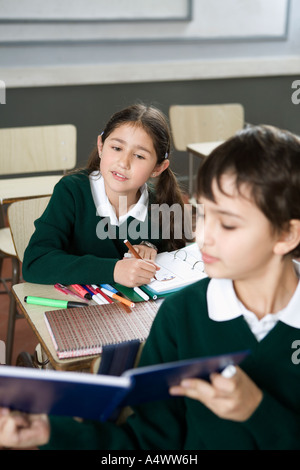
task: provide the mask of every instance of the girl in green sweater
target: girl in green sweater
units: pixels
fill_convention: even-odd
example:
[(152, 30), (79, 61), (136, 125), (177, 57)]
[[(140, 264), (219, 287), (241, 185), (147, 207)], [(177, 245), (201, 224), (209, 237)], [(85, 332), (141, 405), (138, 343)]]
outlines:
[[(184, 214), (182, 197), (175, 176), (169, 167), (170, 145), (170, 133), (167, 121), (162, 112), (151, 106), (133, 105), (114, 114), (109, 121), (98, 139), (97, 145), (91, 155), (85, 170), (77, 171), (62, 178), (55, 188), (48, 206), (43, 214), (35, 223), (36, 229), (24, 254), (23, 269), (23, 276), (26, 281), (48, 284), (62, 283), (67, 284), (119, 283), (131, 287), (149, 283), (154, 276), (157, 268), (154, 262), (157, 251), (180, 248), (184, 245), (183, 230), (175, 230), (176, 217), (181, 218), (176, 221), (181, 222)], [(177, 206), (176, 216), (172, 219), (169, 212), (165, 210), (165, 218), (151, 209), (164, 204)], [(125, 238), (129, 240), (143, 259), (123, 257), (127, 249), (123, 242)], [(153, 185), (146, 184), (151, 178)]]
[(204, 212), (199, 214), (204, 224), (204, 244), (199, 243), (208, 277), (187, 287), (165, 299), (155, 319), (140, 360), (140, 366), (239, 351), (246, 349), (252, 352), (236, 369), (231, 377), (213, 373), (209, 381), (190, 379), (171, 389), (171, 399), (141, 404), (134, 408), (134, 413), (120, 426), (92, 421), (79, 422), (70, 418), (38, 416), (29, 416), (24, 424), (17, 427), (14, 415), (5, 415), (6, 445), (44, 445), (48, 449), (151, 449), (156, 450), (245, 449), (300, 449), (300, 286), (293, 259), (300, 255), (300, 140), (288, 132), (267, 126), (248, 127), (217, 148), (201, 166), (198, 180), (199, 200), (204, 206)]

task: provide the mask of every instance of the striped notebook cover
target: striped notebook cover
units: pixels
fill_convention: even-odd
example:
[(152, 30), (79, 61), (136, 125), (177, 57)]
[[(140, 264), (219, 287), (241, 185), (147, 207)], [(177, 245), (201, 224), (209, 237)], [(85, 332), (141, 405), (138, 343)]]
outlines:
[(51, 337), (59, 359), (78, 357), (89, 355), (101, 354), (103, 346), (120, 343), (137, 339), (141, 341), (145, 340), (148, 336), (151, 326), (159, 307), (157, 303), (153, 301), (139, 303), (128, 313), (117, 303), (49, 311), (44, 313), (45, 321)]

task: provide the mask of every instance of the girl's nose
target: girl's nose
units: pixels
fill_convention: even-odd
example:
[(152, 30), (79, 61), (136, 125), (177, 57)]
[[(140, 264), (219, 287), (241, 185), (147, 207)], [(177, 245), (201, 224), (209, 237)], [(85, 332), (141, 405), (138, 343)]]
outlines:
[(206, 216), (204, 220), (203, 227), (203, 237), (204, 245), (213, 245), (214, 243), (214, 236), (216, 228), (214, 225), (213, 220)]
[(130, 161), (131, 159), (130, 152), (122, 152), (122, 154), (120, 154), (119, 161), (119, 163), (122, 168), (126, 169), (130, 168)]

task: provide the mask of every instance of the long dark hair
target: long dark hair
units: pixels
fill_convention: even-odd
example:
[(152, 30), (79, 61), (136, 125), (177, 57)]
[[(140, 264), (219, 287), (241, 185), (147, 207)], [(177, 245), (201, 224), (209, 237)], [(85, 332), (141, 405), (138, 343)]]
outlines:
[[(102, 143), (118, 127), (129, 122), (142, 127), (145, 132), (151, 137), (156, 152), (158, 165), (162, 163), (166, 157), (170, 159), (171, 147), (171, 136), (168, 122), (166, 117), (160, 110), (153, 106), (147, 106), (143, 104), (135, 104), (117, 112), (111, 117), (103, 130), (102, 137)], [(182, 225), (183, 229), (181, 238), (175, 237), (174, 220), (174, 216), (172, 212), (170, 215), (170, 239), (166, 241), (167, 249), (172, 250), (180, 248), (184, 246), (186, 241), (184, 234), (184, 205), (181, 191), (175, 175), (169, 166), (155, 180), (155, 191), (156, 205), (166, 204), (171, 207), (173, 204), (180, 205), (182, 217)], [(99, 157), (97, 145), (91, 153), (86, 168), (89, 174), (95, 171), (99, 171)], [(160, 212), (158, 217), (162, 218), (162, 213)]]
[[(254, 201), (270, 222), (273, 229), (280, 232), (288, 228), (290, 220), (295, 219), (300, 220), (300, 138), (287, 131), (271, 126), (262, 125), (258, 126), (249, 126), (216, 148), (204, 162), (200, 168), (198, 175), (198, 195), (214, 201), (214, 196), (212, 187), (214, 180), (217, 184), (218, 189), (224, 193), (221, 182), (222, 174), (234, 174), (236, 187), (240, 191), (241, 185), (247, 184), (251, 191), (251, 195)], [(289, 254), (295, 257), (300, 257), (300, 244)]]

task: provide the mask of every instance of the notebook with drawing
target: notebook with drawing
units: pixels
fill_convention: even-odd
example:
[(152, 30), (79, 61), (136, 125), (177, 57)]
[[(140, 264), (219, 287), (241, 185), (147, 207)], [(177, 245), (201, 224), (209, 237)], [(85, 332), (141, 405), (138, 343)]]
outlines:
[(60, 359), (83, 356), (101, 354), (104, 346), (135, 340), (144, 341), (148, 336), (152, 324), (159, 307), (158, 303), (152, 301), (139, 303), (128, 314), (119, 303), (116, 303), (48, 311), (44, 313), (45, 321), (54, 345), (58, 358)]
[(192, 283), (207, 277), (204, 271), (204, 264), (197, 244), (194, 243), (186, 247), (175, 251), (161, 253), (157, 255), (155, 262), (161, 269), (156, 272), (156, 280), (154, 280), (149, 284), (142, 286), (147, 292), (158, 295), (170, 293), (180, 289)]

